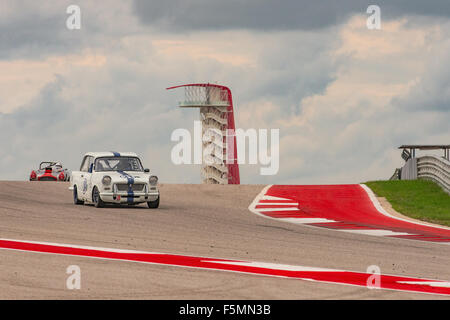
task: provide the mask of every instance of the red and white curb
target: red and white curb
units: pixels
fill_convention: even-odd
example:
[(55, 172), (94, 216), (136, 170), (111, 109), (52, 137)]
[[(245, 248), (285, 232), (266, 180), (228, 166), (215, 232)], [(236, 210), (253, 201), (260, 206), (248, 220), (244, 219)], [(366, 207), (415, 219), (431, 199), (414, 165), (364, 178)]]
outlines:
[(305, 186), (294, 186), (270, 185), (265, 187), (249, 206), (250, 211), (263, 217), (291, 223), (331, 229), (349, 233), (399, 238), (432, 242), (450, 244), (450, 228), (438, 226), (426, 223), (414, 222), (393, 216), (386, 212), (381, 206), (372, 191), (366, 185), (335, 185), (321, 186), (317, 185)]
[[(140, 251), (104, 248), (52, 243), (4, 239), (0, 239), (0, 249), (62, 255), (112, 260), (125, 261), (162, 265), (234, 272), (265, 276), (289, 278), (295, 279), (373, 288), (371, 280), (375, 275), (371, 273), (358, 272), (310, 267), (269, 263), (200, 257)], [(377, 288), (410, 292), (445, 295), (450, 295), (450, 281), (425, 279), (381, 274), (376, 282)]]

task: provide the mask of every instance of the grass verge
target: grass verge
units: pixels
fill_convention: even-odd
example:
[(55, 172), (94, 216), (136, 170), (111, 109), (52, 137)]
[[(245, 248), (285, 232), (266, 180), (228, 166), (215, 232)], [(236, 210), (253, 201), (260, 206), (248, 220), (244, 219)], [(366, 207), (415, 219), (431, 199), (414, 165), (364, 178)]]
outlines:
[(438, 185), (431, 181), (423, 180), (401, 180), (397, 181), (371, 181), (364, 183), (379, 197), (385, 197), (396, 211), (409, 217), (433, 223), (450, 226), (450, 195), (444, 192)]

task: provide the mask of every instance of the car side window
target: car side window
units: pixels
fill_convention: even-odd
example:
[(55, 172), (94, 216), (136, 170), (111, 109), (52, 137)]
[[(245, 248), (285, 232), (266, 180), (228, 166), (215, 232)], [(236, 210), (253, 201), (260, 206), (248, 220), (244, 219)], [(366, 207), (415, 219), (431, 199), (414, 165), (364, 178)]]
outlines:
[(89, 158), (90, 158), (89, 156), (85, 156), (85, 158), (83, 160), (82, 164), (80, 168), (80, 171), (85, 172), (89, 171), (88, 170)]

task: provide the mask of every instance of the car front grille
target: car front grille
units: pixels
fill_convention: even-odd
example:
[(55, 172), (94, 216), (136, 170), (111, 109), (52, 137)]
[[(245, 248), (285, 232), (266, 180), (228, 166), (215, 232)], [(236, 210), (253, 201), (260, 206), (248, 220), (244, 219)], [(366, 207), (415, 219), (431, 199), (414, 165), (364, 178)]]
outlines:
[[(144, 190), (145, 184), (139, 183), (135, 184), (132, 184), (132, 191), (135, 192), (143, 192)], [(117, 190), (117, 191), (122, 192), (128, 192), (129, 188), (129, 185), (127, 184), (116, 184)]]
[(55, 177), (45, 176), (43, 177), (42, 177), (38, 180), (43, 181), (55, 181), (58, 179)]

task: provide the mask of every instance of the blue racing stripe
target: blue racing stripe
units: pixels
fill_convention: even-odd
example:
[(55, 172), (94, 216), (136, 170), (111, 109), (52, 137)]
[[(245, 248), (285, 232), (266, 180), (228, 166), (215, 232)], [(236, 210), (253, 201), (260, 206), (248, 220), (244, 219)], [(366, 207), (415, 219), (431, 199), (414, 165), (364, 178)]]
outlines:
[(128, 190), (127, 193), (127, 202), (129, 203), (133, 203), (134, 201), (134, 194), (132, 186), (134, 183), (134, 177), (128, 174), (123, 171), (117, 171), (121, 174), (124, 175), (127, 179)]

